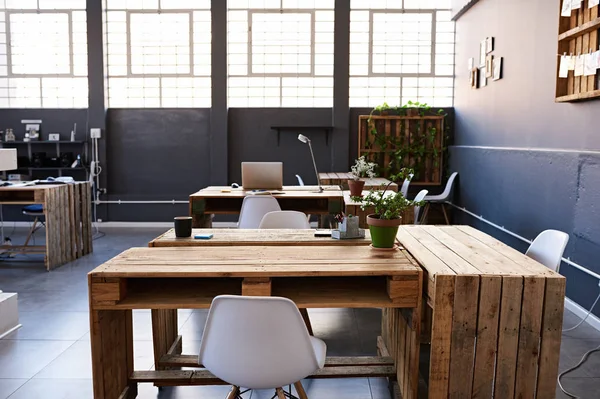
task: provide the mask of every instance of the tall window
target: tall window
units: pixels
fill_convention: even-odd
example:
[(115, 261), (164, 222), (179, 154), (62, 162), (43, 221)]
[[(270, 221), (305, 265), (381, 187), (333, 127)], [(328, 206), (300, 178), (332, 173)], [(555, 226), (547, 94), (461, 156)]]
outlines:
[(115, 108), (140, 107), (211, 107), (211, 27), (210, 0), (108, 0), (106, 14), (108, 85), (108, 106)]
[(228, 98), (230, 107), (331, 107), (333, 103), (333, 82), (334, 0), (228, 0)]
[(454, 49), (454, 24), (451, 20), (450, 0), (351, 0), (350, 45), (350, 107), (370, 107), (386, 102), (391, 105), (406, 104), (409, 100), (423, 102), (436, 107), (452, 106), (453, 99)]
[(0, 0), (0, 108), (86, 108), (88, 104), (86, 0)]

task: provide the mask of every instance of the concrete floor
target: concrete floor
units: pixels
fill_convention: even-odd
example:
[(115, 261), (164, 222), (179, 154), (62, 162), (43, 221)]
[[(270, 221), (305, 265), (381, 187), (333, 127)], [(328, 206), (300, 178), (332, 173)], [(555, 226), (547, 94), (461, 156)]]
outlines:
[[(45, 271), (40, 257), (26, 256), (0, 260), (0, 289), (6, 292), (18, 292), (22, 328), (0, 340), (0, 399), (92, 399), (87, 286), (86, 274), (95, 267), (126, 249), (135, 246), (146, 246), (148, 241), (162, 233), (164, 229), (129, 229), (104, 229), (106, 236), (94, 241), (94, 253), (49, 273)], [(329, 355), (374, 355), (376, 351), (375, 341), (380, 329), (380, 311), (373, 309), (325, 309), (309, 311), (315, 334), (326, 341)], [(376, 378), (364, 379), (307, 380), (304, 384), (310, 399), (332, 398), (390, 399), (385, 380)], [(600, 333), (584, 323), (579, 329), (564, 335), (561, 350), (561, 370), (574, 365), (584, 352), (600, 344)], [(600, 352), (591, 356), (585, 365), (564, 379), (564, 386), (583, 398), (597, 398), (600, 391)], [(160, 391), (150, 384), (140, 384), (138, 399), (225, 398), (229, 387), (188, 387), (166, 388)], [(134, 311), (135, 369), (151, 369), (153, 365), (150, 311)], [(197, 353), (206, 315), (205, 311), (179, 310), (180, 330), (183, 336), (184, 353)], [(5, 234), (10, 234), (15, 244), (22, 240), (25, 230), (6, 227)], [(247, 393), (244, 398), (262, 399), (272, 397), (272, 391)], [(564, 326), (573, 326), (579, 319), (570, 312), (566, 312)], [(557, 398), (569, 398), (561, 393), (557, 393)], [(37, 239), (43, 241), (43, 233)]]

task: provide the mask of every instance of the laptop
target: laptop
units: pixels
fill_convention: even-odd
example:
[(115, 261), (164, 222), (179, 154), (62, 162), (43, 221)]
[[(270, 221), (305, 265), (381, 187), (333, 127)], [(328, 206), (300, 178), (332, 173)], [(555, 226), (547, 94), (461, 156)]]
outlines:
[(245, 190), (281, 190), (283, 186), (283, 162), (241, 162), (242, 180), (242, 185)]

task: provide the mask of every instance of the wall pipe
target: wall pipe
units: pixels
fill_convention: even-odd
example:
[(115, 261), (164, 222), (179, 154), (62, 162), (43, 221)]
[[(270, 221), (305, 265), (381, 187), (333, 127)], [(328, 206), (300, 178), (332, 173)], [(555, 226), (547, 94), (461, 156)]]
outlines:
[[(501, 226), (486, 219), (481, 216), (474, 213), (468, 210), (464, 207), (460, 207), (450, 202), (446, 201), (446, 204), (450, 205), (455, 208), (485, 223), (489, 225), (526, 243), (530, 244), (533, 242)], [(570, 258), (564, 258), (563, 256), (562, 261), (563, 262), (599, 280), (600, 280), (600, 275), (570, 260)]]
[(98, 205), (103, 204), (119, 204), (117, 205), (126, 204), (174, 204), (172, 205), (179, 204), (189, 204), (189, 201), (176, 200), (174, 199), (172, 200), (161, 200), (143, 201), (135, 200), (137, 201), (119, 200), (98, 200), (94, 202)]

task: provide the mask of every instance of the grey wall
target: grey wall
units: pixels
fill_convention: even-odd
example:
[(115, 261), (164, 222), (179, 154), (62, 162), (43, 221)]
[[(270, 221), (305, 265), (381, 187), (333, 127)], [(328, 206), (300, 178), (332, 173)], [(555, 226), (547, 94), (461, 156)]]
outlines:
[[(468, 209), (531, 240), (542, 230), (552, 228), (562, 230), (571, 235), (565, 256), (599, 273), (600, 237), (600, 138), (597, 121), (600, 109), (600, 102), (595, 101), (573, 104), (558, 104), (554, 102), (559, 0), (486, 0), (480, 2), (457, 21), (455, 104), (456, 119), (455, 146), (451, 150), (451, 167), (460, 173), (458, 201)], [(469, 88), (467, 62), (470, 57), (478, 59), (479, 41), (488, 36), (496, 37), (494, 56), (504, 56), (504, 78), (499, 81), (489, 81), (487, 87), (476, 90)], [(598, 294), (597, 280), (563, 263), (560, 270), (567, 278), (567, 295), (588, 309)], [(475, 225), (522, 250), (527, 247), (497, 230), (492, 230), (459, 211), (456, 221)]]

